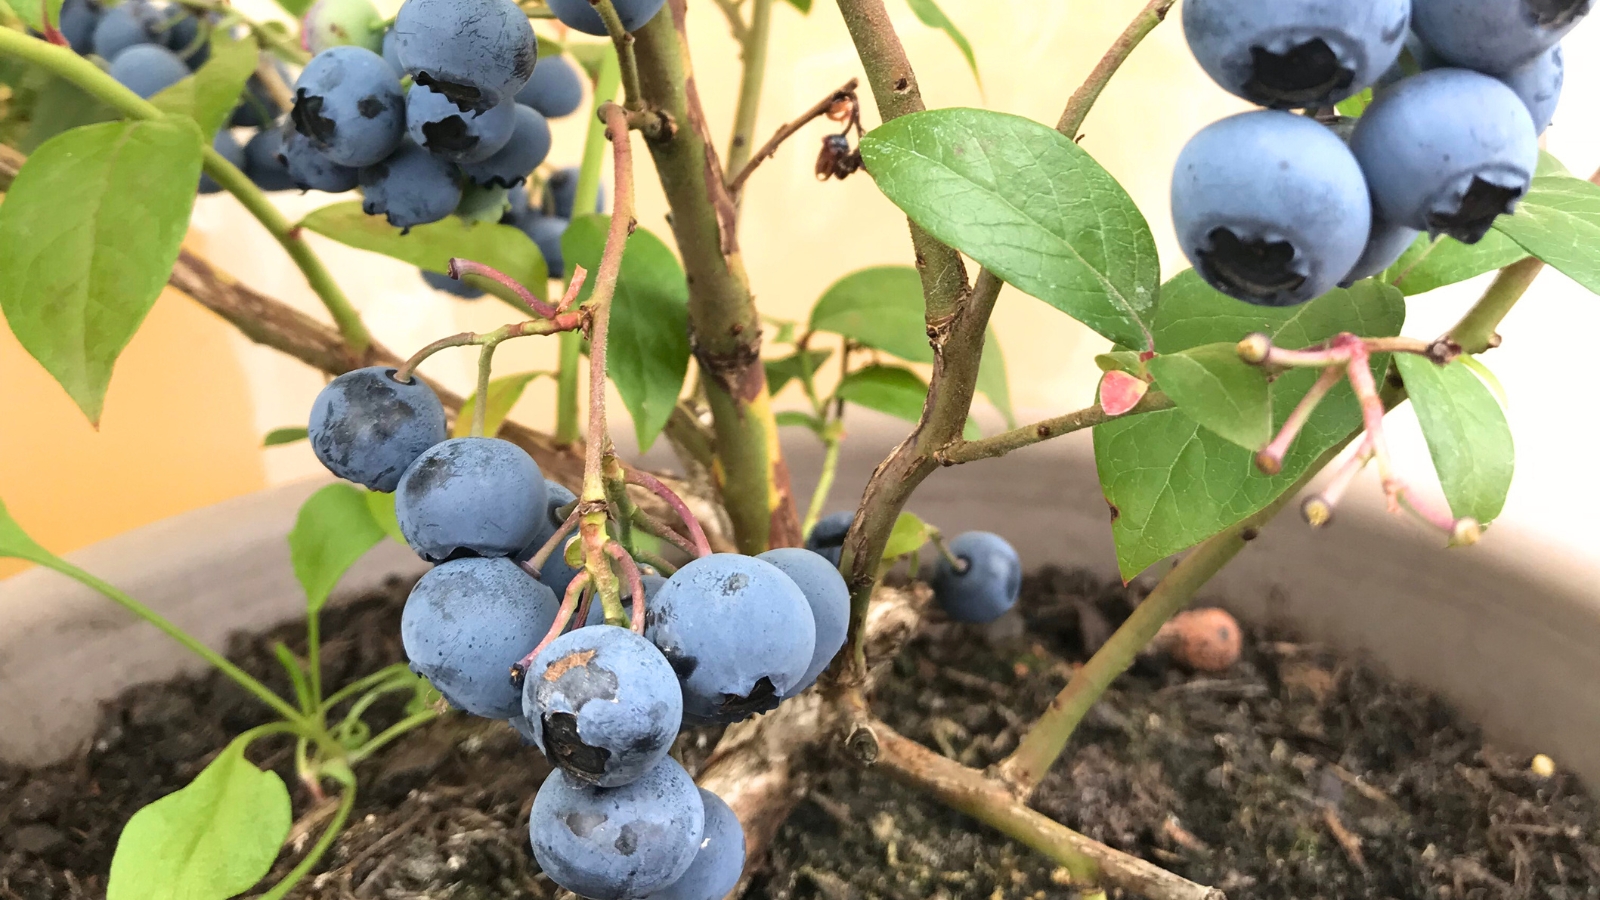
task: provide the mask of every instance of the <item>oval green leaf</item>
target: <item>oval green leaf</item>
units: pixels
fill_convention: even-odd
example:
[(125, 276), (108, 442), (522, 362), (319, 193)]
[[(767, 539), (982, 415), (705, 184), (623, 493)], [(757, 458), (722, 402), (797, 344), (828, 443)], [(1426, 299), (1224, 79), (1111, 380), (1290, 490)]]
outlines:
[(350, 566), (385, 537), (386, 531), (375, 518), (364, 491), (344, 482), (324, 486), (304, 502), (288, 538), (294, 571), (306, 594), (309, 613), (314, 615), (321, 610), (339, 579)]
[(1467, 280), (1512, 264), (1528, 256), (1528, 252), (1501, 232), (1491, 230), (1477, 245), (1467, 245), (1449, 237), (1442, 237), (1436, 241), (1423, 234), (1417, 240), (1385, 274), (1384, 279), (1399, 288), (1408, 297)]
[[(506, 376), (491, 380), (488, 386), (483, 435), (487, 437), (495, 437), (515, 405), (523, 394), (528, 384), (540, 376), (548, 376), (552, 373), (542, 371), (533, 371)], [(452, 433), (452, 437), (465, 437), (470, 434), (476, 397), (476, 391), (464, 401), (461, 413), (457, 416)]]
[(1500, 515), (1511, 485), (1515, 456), (1513, 437), (1501, 405), (1489, 387), (1460, 359), (1443, 368), (1420, 356), (1401, 354), (1395, 358), (1424, 434), (1444, 492), (1455, 517), (1472, 517), (1486, 526)]
[(208, 141), (226, 124), (239, 101), (247, 81), (258, 65), (259, 49), (253, 36), (235, 39), (222, 30), (215, 30), (211, 39), (209, 59), (194, 74), (163, 90), (151, 98), (151, 102), (168, 114), (187, 116), (195, 121)]
[(1600, 187), (1580, 178), (1562, 175), (1536, 177), (1515, 215), (1499, 217), (1494, 228), (1509, 237), (1523, 248), (1593, 292), (1600, 293)]
[(1148, 364), (1158, 387), (1168, 395), (1183, 414), (1221, 437), (1252, 451), (1263, 448), (1271, 439), (1272, 409), (1269, 384), (1264, 371), (1241, 360), (1235, 344), (1217, 343), (1151, 359)]
[(920, 21), (926, 26), (944, 31), (950, 37), (964, 57), (975, 79), (981, 81), (972, 45), (955, 24), (942, 10), (934, 0), (907, 0), (907, 4)]
[(884, 562), (891, 562), (903, 556), (917, 552), (930, 540), (932, 530), (925, 522), (915, 515), (908, 512), (902, 512), (898, 516), (887, 541), (882, 556)]
[(264, 437), (262, 447), (268, 447), (281, 446), (297, 442), (308, 438), (308, 429), (304, 427), (283, 427), (271, 431)]

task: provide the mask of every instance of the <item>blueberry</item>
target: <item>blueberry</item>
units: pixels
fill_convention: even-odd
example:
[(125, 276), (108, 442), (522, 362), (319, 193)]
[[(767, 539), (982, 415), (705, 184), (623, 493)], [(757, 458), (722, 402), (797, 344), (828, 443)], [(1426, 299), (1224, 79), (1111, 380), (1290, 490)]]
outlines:
[(1530, 63), (1499, 77), (1502, 81), (1516, 93), (1528, 107), (1538, 132), (1542, 135), (1552, 122), (1561, 97), (1564, 84), (1564, 56), (1562, 46), (1556, 45)]
[(479, 162), (485, 160), (505, 146), (512, 136), (516, 119), (514, 102), (507, 101), (481, 112), (462, 112), (449, 98), (429, 87), (419, 85), (412, 88), (406, 98), (406, 119), (408, 133), (413, 141), (435, 155), (456, 162)]
[(548, 118), (559, 118), (572, 114), (582, 105), (583, 97), (582, 81), (577, 69), (563, 57), (551, 56), (539, 59), (528, 82), (516, 95), (516, 102), (534, 109)]
[(404, 78), (407, 74), (403, 65), (400, 61), (398, 51), (398, 43), (395, 32), (392, 26), (384, 32), (381, 44), (381, 54), (386, 63), (388, 63), (398, 78)]
[(152, 44), (136, 44), (120, 51), (111, 62), (109, 73), (112, 78), (142, 98), (147, 99), (189, 76), (191, 72), (180, 59), (168, 49)]
[(1488, 73), (1507, 73), (1531, 62), (1552, 47), (1592, 10), (1593, 0), (1413, 0), (1412, 28), (1425, 43), (1451, 64)]
[(559, 515), (559, 510), (577, 500), (576, 495), (562, 484), (546, 479), (546, 512), (535, 535), (517, 556), (520, 561), (529, 561), (558, 529), (565, 522), (565, 518)]
[[(576, 197), (580, 171), (578, 167), (567, 167), (556, 171), (547, 179), (542, 193), (540, 209), (544, 214), (564, 219), (570, 219), (576, 204)], [(605, 192), (604, 185), (600, 185), (594, 212), (604, 212), (605, 204)]]
[[(569, 27), (591, 35), (603, 36), (607, 34), (603, 20), (588, 0), (549, 0), (548, 4), (557, 19)], [(665, 0), (614, 0), (614, 6), (625, 30), (631, 33), (644, 26), (654, 17), (664, 4)]]
[(565, 274), (565, 267), (561, 239), (569, 224), (569, 220), (532, 213), (516, 224), (536, 245), (545, 259), (549, 276), (553, 278), (562, 278)]
[[(235, 166), (242, 169), (247, 162), (244, 150), (227, 130), (220, 130), (213, 140), (212, 145), (214, 150)], [(202, 173), (198, 190), (201, 194), (217, 193), (223, 190), (222, 186), (213, 180), (209, 175)]]
[(530, 78), (536, 62), (537, 42), (528, 18), (512, 0), (408, 0), (400, 9), (394, 27), (397, 56), (417, 85), (430, 86), (454, 100), (462, 111), (484, 111), (514, 96)]
[(582, 566), (575, 568), (567, 563), (565, 553), (566, 547), (578, 538), (569, 536), (553, 552), (540, 571), (540, 580), (549, 587), (559, 596), (564, 597), (569, 586), (582, 570)]
[(1289, 306), (1312, 300), (1336, 286), (1352, 270), (1364, 251), (1371, 228), (1372, 205), (1360, 167), (1344, 142), (1331, 131), (1308, 118), (1275, 110), (1238, 114), (1203, 129), (1180, 153), (1172, 185), (1172, 213), (1180, 244), (1197, 271), (1216, 289), (1243, 301), (1264, 306)]
[(395, 380), (393, 367), (367, 367), (342, 374), (323, 388), (312, 404), (308, 430), (311, 446), (318, 459), (336, 476), (376, 491), (394, 492), (404, 472), (428, 449), (447, 439), (445, 413), (435, 393), (417, 378), (406, 384)]
[(331, 160), (343, 166), (360, 167), (375, 164), (397, 151), (405, 132), (405, 103), (399, 80), (379, 55), (359, 46), (339, 46), (314, 56), (295, 82), (291, 118), (297, 131), (311, 139)]
[(1188, 0), (1183, 4), (1183, 25), (1189, 45), (1200, 66), (1223, 88), (1258, 105), (1276, 109), (1328, 107), (1373, 85), (1401, 54), (1412, 0)]
[(124, 50), (136, 45), (161, 43), (156, 30), (160, 24), (159, 13), (141, 0), (129, 0), (102, 12), (95, 25), (91, 41), (94, 53), (108, 60), (112, 60)]
[(530, 815), (530, 837), (534, 855), (542, 871), (558, 885), (589, 900), (630, 900), (648, 895), (679, 879), (688, 870), (702, 841), (706, 811), (695, 784), (681, 766), (669, 757), (662, 760), (637, 780), (620, 788), (589, 787), (558, 769), (547, 778), (536, 795)]
[(799, 588), (810, 606), (815, 626), (816, 642), (811, 662), (800, 682), (784, 696), (794, 696), (811, 687), (844, 645), (848, 630), (851, 608), (850, 591), (836, 566), (817, 553), (803, 548), (779, 548), (760, 554), (756, 557), (770, 563), (788, 575)]
[(469, 437), (446, 440), (425, 450), (402, 475), (396, 493), (396, 513), (401, 530), (411, 547), (428, 561), (436, 562), (465, 556), (508, 557), (523, 548), (536, 531), (545, 510), (546, 488), (536, 463), (524, 450), (507, 441), (493, 438)]
[[(246, 82), (239, 104), (234, 110), (228, 123), (230, 127), (267, 127), (278, 119), (284, 111), (258, 75), (252, 74)], [(281, 62), (274, 60), (274, 66), (280, 79), (285, 85), (291, 82), (288, 72)]]
[(734, 722), (773, 709), (798, 686), (811, 664), (816, 642), (816, 627), (807, 599), (793, 580), (768, 561), (734, 554), (716, 554), (691, 561), (673, 575), (647, 607), (646, 634), (662, 650), (683, 684), (685, 711), (701, 719)]
[(547, 120), (532, 108), (516, 104), (513, 111), (514, 119), (510, 138), (496, 153), (481, 162), (463, 164), (462, 170), (469, 179), (478, 185), (508, 187), (520, 184), (545, 159), (551, 149), (552, 137)]
[(337, 46), (357, 46), (379, 54), (383, 48), (384, 18), (369, 0), (318, 0), (307, 10), (302, 23), (302, 38), (307, 49), (314, 55)]
[(702, 788), (699, 792), (704, 806), (704, 823), (703, 836), (693, 862), (685, 873), (670, 885), (648, 895), (644, 900), (723, 900), (734, 888), (742, 876), (746, 853), (745, 834), (737, 816), (719, 796)]
[(287, 124), (277, 130), (279, 134), (278, 158), (292, 183), (302, 191), (312, 190), (340, 193), (355, 189), (358, 184), (358, 169), (334, 163), (314, 145), (311, 140)]
[(404, 229), (441, 220), (452, 213), (462, 200), (462, 189), (452, 164), (431, 154), (406, 138), (392, 155), (377, 163), (359, 169), (359, 181), (364, 193), (363, 210), (369, 215), (384, 215), (391, 225)]
[(161, 12), (161, 23), (158, 28), (163, 44), (179, 56), (192, 71), (197, 69), (209, 59), (209, 39), (201, 41), (201, 22), (198, 17), (179, 6), (172, 6)]
[(553, 624), (559, 604), (551, 592), (507, 559), (461, 559), (444, 563), (427, 572), (415, 585), (407, 599), (401, 619), (401, 640), (412, 670), (427, 679), (453, 705), (477, 716), (505, 719), (521, 713), (521, 689), (511, 682), (511, 669), (538, 645)]
[(458, 280), (443, 274), (427, 270), (420, 270), (422, 280), (433, 289), (464, 299), (476, 299), (482, 297), (484, 292), (463, 281)]
[(266, 127), (257, 132), (246, 144), (244, 170), (247, 176), (262, 190), (271, 192), (288, 190), (296, 187), (287, 167), (280, 158), (283, 130), (277, 127)]
[(1020, 560), (1015, 550), (1004, 538), (990, 532), (966, 532), (949, 542), (949, 551), (966, 566), (959, 573), (942, 554), (933, 581), (934, 597), (949, 617), (958, 622), (985, 623), (994, 621), (1014, 606), (1020, 591), (1022, 572)]
[(1397, 262), (1414, 243), (1421, 232), (1405, 226), (1392, 225), (1375, 215), (1367, 246), (1360, 260), (1340, 284), (1346, 287), (1362, 279), (1379, 275)]
[(805, 542), (805, 548), (817, 553), (837, 567), (842, 562), (842, 546), (855, 515), (849, 511), (831, 514), (820, 519), (813, 527)]
[(682, 691), (671, 667), (654, 644), (627, 629), (605, 625), (578, 628), (556, 639), (538, 655), (526, 674), (523, 686), (523, 710), (538, 746), (550, 763), (578, 781), (602, 787), (619, 787), (637, 780), (666, 756), (682, 722)]
[(513, 224), (521, 218), (529, 213), (529, 199), (526, 184), (518, 184), (508, 189), (506, 197), (507, 208), (500, 220), (500, 224)]
[(94, 32), (102, 13), (99, 5), (91, 0), (64, 0), (58, 18), (58, 27), (74, 51), (82, 56), (92, 52)]
[(1470, 245), (1482, 239), (1499, 215), (1512, 212), (1529, 187), (1539, 158), (1538, 137), (1527, 107), (1511, 89), (1493, 77), (1459, 69), (1437, 69), (1409, 78), (1377, 97), (1358, 122), (1350, 146), (1364, 170), (1376, 211), (1389, 223), (1453, 237)]

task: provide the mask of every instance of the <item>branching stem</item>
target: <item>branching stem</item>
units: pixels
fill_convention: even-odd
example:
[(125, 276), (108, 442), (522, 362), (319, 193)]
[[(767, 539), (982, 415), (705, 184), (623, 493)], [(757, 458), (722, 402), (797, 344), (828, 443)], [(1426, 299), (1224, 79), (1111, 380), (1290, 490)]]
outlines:
[(772, 157), (783, 143), (810, 122), (825, 115), (838, 103), (853, 96), (859, 84), (859, 79), (852, 79), (792, 121), (780, 127), (773, 137), (745, 162), (739, 162), (730, 154), (728, 170), (738, 172), (729, 182), (728, 189), (736, 198), (752, 174), (764, 161)]
[(1177, 0), (1151, 0), (1113, 44), (1085, 81), (1071, 97), (1058, 123), (1057, 130), (1068, 137), (1076, 139), (1078, 131), (1101, 94), (1117, 72), (1140, 44), (1164, 19)]
[(638, 470), (629, 470), (628, 475), (628, 483), (642, 487), (657, 495), (670, 506), (688, 528), (693, 545), (693, 553), (698, 557), (703, 557), (711, 554), (711, 548), (704, 530), (697, 518), (682, 499), (664, 483), (649, 473)]

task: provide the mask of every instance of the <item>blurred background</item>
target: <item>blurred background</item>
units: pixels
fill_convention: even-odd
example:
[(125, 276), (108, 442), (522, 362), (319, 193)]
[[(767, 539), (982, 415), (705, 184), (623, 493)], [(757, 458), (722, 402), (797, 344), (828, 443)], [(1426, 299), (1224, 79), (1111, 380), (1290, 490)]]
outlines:
[[(0, 496), (25, 530), (60, 554), (165, 517), (262, 488), (325, 473), (304, 443), (262, 450), (262, 435), (279, 426), (301, 426), (323, 376), (248, 340), (185, 296), (168, 291), (116, 366), (101, 427), (96, 432), (46, 372), (0, 328)], [(1600, 300), (1549, 270), (1501, 329), (1507, 345), (1486, 359), (1508, 390), (1518, 455), (1516, 480), (1502, 521), (1529, 535), (1548, 558), (1600, 559), (1600, 480), (1583, 476), (1593, 459), (1593, 410), (1572, 407), (1565, 386), (1579, 378), (1589, 349), (1566, 336), (1600, 334)], [(941, 0), (942, 7), (971, 40), (977, 55), (981, 87), (947, 36), (922, 25), (903, 4), (888, 2), (930, 106), (985, 106), (1054, 124), (1067, 98), (1144, 0)], [(747, 187), (740, 240), (758, 301), (765, 315), (803, 322), (813, 302), (834, 280), (861, 267), (911, 262), (904, 219), (863, 174), (842, 182), (818, 183), (812, 170), (823, 125), (812, 125), (778, 152)], [(1082, 129), (1082, 143), (1126, 188), (1151, 222), (1167, 278), (1188, 266), (1173, 242), (1167, 204), (1170, 171), (1179, 150), (1195, 131), (1243, 106), (1211, 83), (1191, 60), (1175, 11), (1120, 72)], [(1055, 414), (1092, 404), (1104, 340), (1039, 301), (1007, 289), (994, 316), (1020, 420)], [(507, 308), (491, 299), (465, 303), (428, 289), (414, 267), (310, 236), (381, 342), (403, 355), (439, 336), (509, 322)], [(861, 71), (835, 4), (819, 0), (808, 17), (779, 2), (759, 128), (760, 139)], [(321, 308), (283, 252), (229, 195), (198, 199), (187, 246), (262, 292), (321, 317)], [(1600, 98), (1600, 24), (1589, 23), (1568, 38), (1566, 93), (1547, 147), (1577, 175), (1600, 166), (1600, 119), (1586, 113)], [(711, 0), (689, 0), (689, 28), (698, 86), (714, 132), (725, 146), (739, 81), (737, 49)], [(1487, 282), (1488, 277), (1412, 299), (1406, 334), (1432, 339), (1449, 326)], [(1404, 409), (1391, 417), (1396, 452), (1415, 481), (1426, 484), (1433, 471), (1415, 422)], [(554, 340), (507, 343), (496, 357), (498, 373), (554, 368)], [(640, 224), (670, 241), (664, 199), (646, 161), (641, 169)], [(553, 381), (532, 384), (513, 417), (541, 429), (553, 424)], [(471, 391), (473, 356), (451, 351), (428, 362), (430, 374), (464, 394)], [(554, 166), (577, 164), (583, 141), (584, 116), (555, 121)], [(337, 197), (272, 195), (292, 219)], [(270, 0), (240, 0), (236, 5), (255, 19), (282, 16)], [(853, 500), (860, 484), (839, 484), (834, 506)], [(878, 123), (869, 92), (862, 90), (867, 128)], [(23, 567), (0, 559), (0, 578)], [(797, 387), (779, 405), (801, 405)]]

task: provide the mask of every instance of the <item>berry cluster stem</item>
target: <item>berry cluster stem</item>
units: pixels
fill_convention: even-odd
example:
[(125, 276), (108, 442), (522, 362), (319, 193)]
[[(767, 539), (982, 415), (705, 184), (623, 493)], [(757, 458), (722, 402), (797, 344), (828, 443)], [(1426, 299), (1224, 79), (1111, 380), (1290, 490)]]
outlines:
[(600, 16), (614, 45), (620, 68), (621, 82), (624, 90), (625, 106), (627, 110), (639, 110), (643, 105), (639, 71), (634, 50), (634, 38), (625, 28), (612, 0), (589, 0)]

